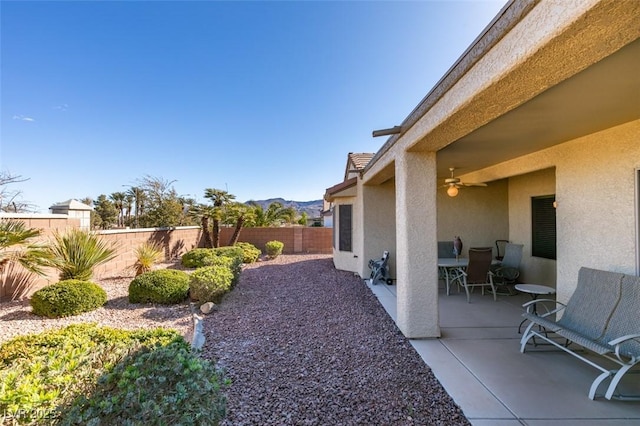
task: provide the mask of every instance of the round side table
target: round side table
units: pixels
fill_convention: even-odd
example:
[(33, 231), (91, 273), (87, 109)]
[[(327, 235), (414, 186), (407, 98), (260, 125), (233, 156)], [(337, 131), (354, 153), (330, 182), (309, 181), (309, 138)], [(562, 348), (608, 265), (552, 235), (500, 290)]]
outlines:
[[(551, 295), (556, 293), (556, 290), (554, 288), (547, 286), (535, 284), (516, 284), (515, 289), (521, 292), (529, 294), (531, 296), (532, 300), (536, 300), (540, 295)], [(518, 334), (521, 334), (521, 327), (527, 319), (524, 319), (520, 324), (518, 328)], [(535, 303), (532, 309), (532, 313), (537, 314), (537, 308)]]

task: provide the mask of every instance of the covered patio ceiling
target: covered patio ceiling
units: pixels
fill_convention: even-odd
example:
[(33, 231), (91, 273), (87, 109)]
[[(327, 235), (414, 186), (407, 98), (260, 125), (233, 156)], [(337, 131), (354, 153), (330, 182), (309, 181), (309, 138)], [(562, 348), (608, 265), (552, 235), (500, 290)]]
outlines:
[(525, 103), (450, 144), (437, 153), (438, 179), (448, 178), (450, 167), (456, 167), (456, 175), (463, 175), (514, 158), (544, 149), (573, 139), (640, 118), (640, 38), (609, 56), (551, 88)]

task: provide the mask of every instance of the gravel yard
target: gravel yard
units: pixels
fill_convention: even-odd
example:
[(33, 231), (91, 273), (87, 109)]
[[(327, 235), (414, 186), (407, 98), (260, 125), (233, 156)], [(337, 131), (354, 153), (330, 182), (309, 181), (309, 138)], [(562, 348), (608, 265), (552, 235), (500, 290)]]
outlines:
[(216, 361), (227, 370), (232, 382), (228, 390), (228, 412), (225, 425), (469, 425), (468, 421), (359, 277), (351, 273), (335, 270), (330, 255), (284, 255), (274, 260), (248, 265), (243, 271), (240, 282), (234, 291), (226, 296), (217, 311), (205, 317), (203, 326), (206, 337), (204, 355)]
[(129, 304), (128, 299), (128, 287), (133, 277), (133, 275), (97, 280), (93, 280), (104, 288), (107, 293), (108, 301), (106, 305), (94, 311), (71, 317), (52, 319), (45, 318), (33, 314), (28, 301), (0, 302), (0, 343), (19, 335), (41, 332), (48, 329), (59, 328), (75, 323), (94, 322), (100, 325), (126, 329), (143, 329), (155, 327), (173, 328), (177, 330), (187, 338), (191, 338), (193, 322), (189, 303), (185, 302), (181, 304), (167, 306), (163, 305)]
[[(202, 354), (225, 369), (232, 382), (227, 389), (228, 413), (223, 425), (469, 425), (468, 421), (359, 277), (351, 273), (336, 270), (329, 255), (281, 255), (278, 259), (246, 265), (236, 289), (227, 295), (215, 311), (204, 317), (203, 326), (206, 339)], [(95, 311), (69, 318), (47, 319), (33, 315), (28, 302), (0, 302), (0, 343), (20, 334), (35, 333), (80, 322), (95, 322), (101, 325), (129, 329), (160, 327), (175, 328), (190, 340), (192, 331), (192, 317), (189, 302), (171, 306), (129, 304), (127, 292), (132, 275), (96, 281), (108, 292), (108, 303)]]

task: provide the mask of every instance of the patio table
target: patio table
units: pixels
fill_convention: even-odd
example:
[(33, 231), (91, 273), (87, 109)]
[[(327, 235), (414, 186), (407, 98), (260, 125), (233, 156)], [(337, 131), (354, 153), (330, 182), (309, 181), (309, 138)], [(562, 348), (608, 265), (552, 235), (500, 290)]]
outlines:
[(451, 269), (464, 268), (468, 266), (469, 260), (468, 258), (438, 258), (438, 267), (443, 273), (445, 279), (446, 289), (446, 294), (449, 295), (450, 293), (450, 278), (449, 274)]
[[(556, 290), (554, 288), (547, 286), (535, 284), (516, 284), (515, 289), (519, 291), (524, 293), (528, 293), (532, 298), (532, 300), (536, 300), (539, 295), (550, 295), (555, 294)], [(518, 328), (518, 334), (521, 334), (521, 327), (526, 320), (525, 318), (520, 324)], [(532, 313), (537, 314), (537, 308), (535, 303), (532, 308)]]

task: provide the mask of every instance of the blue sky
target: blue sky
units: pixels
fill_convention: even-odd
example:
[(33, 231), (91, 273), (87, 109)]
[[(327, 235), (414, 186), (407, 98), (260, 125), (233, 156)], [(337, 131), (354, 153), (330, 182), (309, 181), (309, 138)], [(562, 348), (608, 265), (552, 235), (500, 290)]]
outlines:
[(30, 179), (13, 187), (44, 213), (55, 202), (125, 190), (146, 175), (173, 181), (178, 193), (203, 201), (204, 188), (226, 189), (241, 201), (279, 197), (301, 201), (321, 199), (326, 189), (342, 180), (348, 152), (376, 152), (387, 138), (372, 138), (371, 131), (400, 124), (507, 2), (503, 0), (431, 1), (245, 1), (225, 2), (213, 1), (171, 2), (149, 1), (106, 2), (84, 1), (1, 1), (0, 6), (0, 169)]

